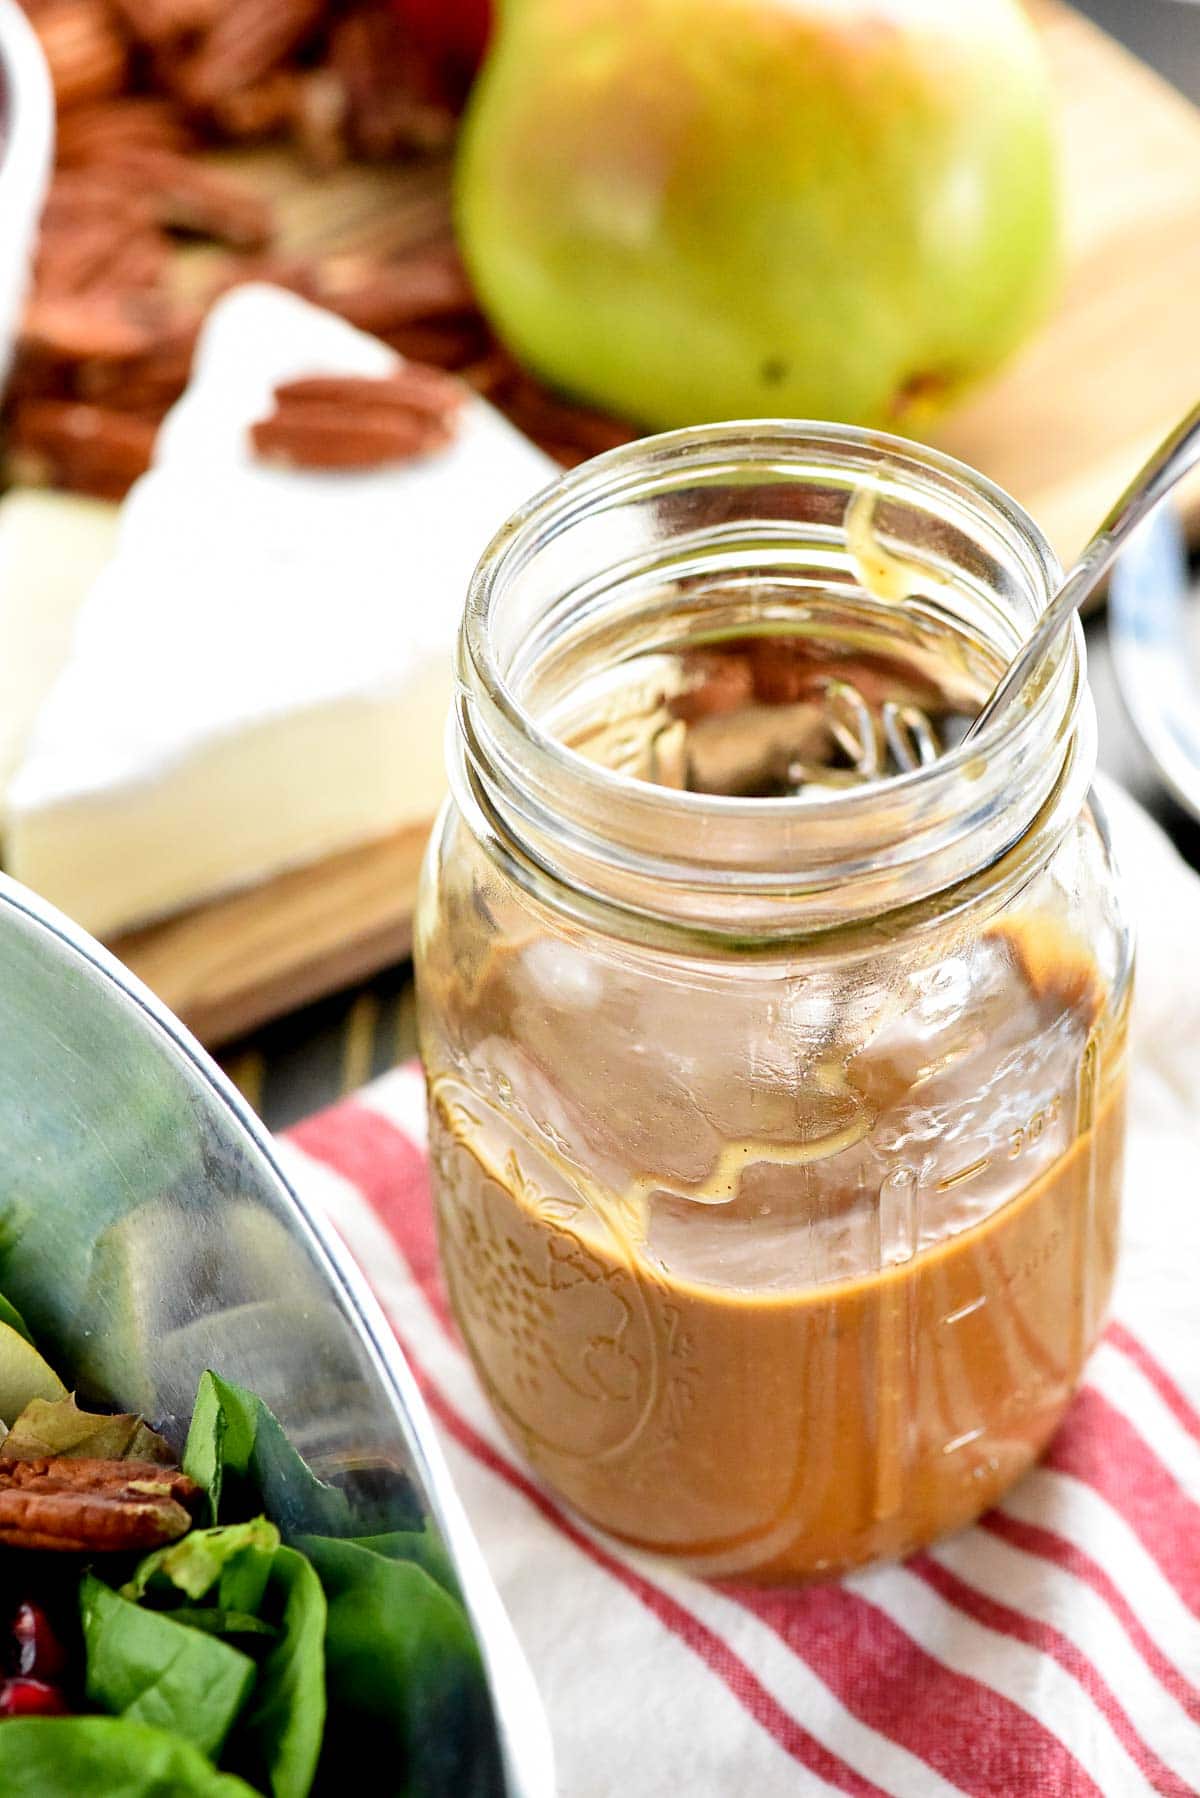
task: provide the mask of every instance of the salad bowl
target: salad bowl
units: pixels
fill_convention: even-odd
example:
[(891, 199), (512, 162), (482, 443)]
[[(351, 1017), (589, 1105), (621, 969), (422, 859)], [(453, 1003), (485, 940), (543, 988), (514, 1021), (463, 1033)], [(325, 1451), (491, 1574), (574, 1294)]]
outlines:
[[(83, 1403), (139, 1412), (176, 1444), (187, 1434), (197, 1383), (207, 1368), (254, 1391), (270, 1407), (314, 1475), (367, 1494), (381, 1527), (412, 1527), (413, 1510), (448, 1555), (483, 1668), (486, 1701), (477, 1709), (479, 1741), (467, 1744), (472, 1798), (548, 1798), (554, 1789), (549, 1735), (534, 1685), (453, 1487), (424, 1405), (391, 1330), (347, 1252), (290, 1186), (263, 1130), (232, 1087), (180, 1025), (102, 948), (23, 888), (0, 878), (0, 1287)], [(291, 1468), (286, 1459), (263, 1484), (266, 1514), (286, 1526)], [(390, 1504), (407, 1522), (388, 1524)]]

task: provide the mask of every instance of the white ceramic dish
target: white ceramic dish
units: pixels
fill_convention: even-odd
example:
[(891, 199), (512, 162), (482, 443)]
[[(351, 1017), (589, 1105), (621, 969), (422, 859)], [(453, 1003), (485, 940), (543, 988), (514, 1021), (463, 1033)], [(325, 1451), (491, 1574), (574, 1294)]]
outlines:
[(34, 239), (52, 163), (54, 135), (54, 103), (48, 68), (35, 34), (15, 0), (0, 0), (0, 388), (6, 379), (10, 365), (16, 327), (28, 285)]

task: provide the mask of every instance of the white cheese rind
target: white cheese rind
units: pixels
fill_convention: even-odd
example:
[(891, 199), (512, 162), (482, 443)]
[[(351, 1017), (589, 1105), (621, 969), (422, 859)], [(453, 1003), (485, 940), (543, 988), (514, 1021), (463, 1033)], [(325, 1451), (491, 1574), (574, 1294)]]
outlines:
[(479, 554), (510, 511), (554, 476), (555, 466), (484, 402), (472, 400), (460, 435), (447, 451), (417, 462), (361, 474), (303, 473), (257, 464), (248, 452), (247, 426), (270, 409), (274, 385), (303, 373), (387, 374), (399, 361), (388, 348), (292, 295), (248, 286), (222, 300), (206, 325), (191, 386), (162, 428), (155, 467), (138, 483), (122, 510), (115, 555), (90, 590), (78, 617), (70, 657), (39, 712), (26, 758), (9, 787), (9, 870), (102, 936), (431, 816), (444, 790), (442, 725), (451, 690), (451, 655), (467, 584)]

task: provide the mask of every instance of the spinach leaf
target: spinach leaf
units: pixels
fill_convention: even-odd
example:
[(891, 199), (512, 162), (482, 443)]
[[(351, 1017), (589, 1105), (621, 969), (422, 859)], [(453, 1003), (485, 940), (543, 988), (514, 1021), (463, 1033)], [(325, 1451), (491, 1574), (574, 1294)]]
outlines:
[(419, 1531), (399, 1531), (349, 1538), (354, 1544), (390, 1560), (416, 1562), (453, 1598), (461, 1600), (461, 1592), (450, 1557), (440, 1537), (430, 1525)]
[(490, 1704), (475, 1640), (461, 1605), (419, 1566), (410, 1561), (392, 1561), (351, 1541), (306, 1537), (298, 1544), (313, 1562), (328, 1599), (326, 1650), (328, 1718), (316, 1792), (341, 1794), (348, 1765), (373, 1766), (378, 1798), (469, 1798), (503, 1789), (493, 1749), (478, 1746), (495, 1740)]
[[(276, 1627), (257, 1616), (243, 1612), (212, 1607), (180, 1606), (170, 1612), (171, 1620), (222, 1638), (238, 1637), (277, 1638), (281, 1632)], [(255, 1644), (247, 1644), (248, 1650)]]
[[(178, 1541), (147, 1555), (139, 1564), (131, 1580), (121, 1588), (121, 1596), (138, 1602), (152, 1586), (175, 1588), (194, 1600), (202, 1599), (230, 1568), (230, 1563), (251, 1551), (265, 1551), (268, 1565), (271, 1553), (279, 1546), (279, 1530), (265, 1518), (260, 1517), (245, 1523), (192, 1531)], [(257, 1612), (258, 1599), (231, 1608)], [(259, 1597), (265, 1584), (265, 1573), (257, 1592)]]
[(229, 1760), (274, 1798), (305, 1798), (311, 1788), (321, 1750), (326, 1708), (324, 1641), (326, 1625), (326, 1602), (318, 1576), (306, 1558), (291, 1548), (280, 1547), (273, 1558), (263, 1608), (267, 1618), (278, 1626), (279, 1637), (261, 1662), (253, 1696), (230, 1745)]
[(0, 1293), (0, 1321), (8, 1325), (32, 1345), (33, 1339), (29, 1329), (17, 1308)]
[(183, 1459), (184, 1470), (208, 1492), (215, 1521), (237, 1521), (270, 1507), (286, 1539), (302, 1529), (348, 1535), (353, 1527), (345, 1495), (317, 1479), (288, 1440), (273, 1412), (255, 1395), (209, 1371), (202, 1375)]
[(207, 1492), (214, 1521), (220, 1517), (225, 1459), (227, 1455), (232, 1466), (243, 1470), (248, 1466), (253, 1449), (254, 1432), (245, 1406), (225, 1405), (222, 1389), (226, 1385), (210, 1372), (204, 1372), (199, 1382), (182, 1463), (184, 1471)]
[(93, 1414), (79, 1408), (73, 1395), (60, 1400), (32, 1399), (15, 1420), (0, 1450), (0, 1460), (33, 1460), (50, 1457), (134, 1460), (174, 1466), (175, 1456), (165, 1439), (147, 1426), (140, 1416), (133, 1414)]
[(250, 1613), (257, 1616), (263, 1601), (275, 1555), (279, 1547), (278, 1532), (275, 1530), (275, 1543), (272, 1547), (251, 1545), (229, 1560), (221, 1572), (216, 1595), (217, 1606), (226, 1610)]
[[(217, 1648), (232, 1634), (270, 1639), (265, 1651), (261, 1652), (253, 1690), (227, 1752), (272, 1798), (307, 1798), (321, 1749), (325, 1715), (324, 1636), (327, 1610), (320, 1580), (303, 1555), (281, 1546), (277, 1528), (263, 1517), (197, 1532), (144, 1558), (131, 1580), (122, 1590), (120, 1600), (162, 1599), (165, 1594), (182, 1592), (194, 1601), (215, 1593), (216, 1605), (144, 1613), (209, 1638)], [(264, 1650), (262, 1641), (245, 1643), (246, 1647)]]
[(236, 1777), (218, 1772), (198, 1750), (176, 1737), (146, 1724), (106, 1717), (39, 1718), (7, 1719), (3, 1725), (3, 1791), (6, 1798), (81, 1798), (82, 1794), (120, 1793), (120, 1798), (255, 1798), (252, 1788)]
[(169, 1615), (132, 1604), (92, 1575), (86, 1575), (81, 1585), (81, 1611), (86, 1657), (86, 1693), (89, 1700), (110, 1713), (166, 1729), (215, 1758), (255, 1682), (255, 1664), (249, 1657), (220, 1640), (176, 1623)]

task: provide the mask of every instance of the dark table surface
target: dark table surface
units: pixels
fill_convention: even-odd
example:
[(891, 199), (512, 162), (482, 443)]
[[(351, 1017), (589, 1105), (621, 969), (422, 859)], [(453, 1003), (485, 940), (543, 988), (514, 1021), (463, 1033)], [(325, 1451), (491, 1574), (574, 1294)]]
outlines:
[(1200, 103), (1200, 7), (1195, 0), (1072, 0), (1077, 10), (1083, 12), (1166, 76), (1192, 99)]
[[(228, 1049), (219, 1059), (271, 1128), (281, 1128), (353, 1090), (415, 1052), (414, 1007), (410, 963), (391, 968), (370, 983), (300, 1010)], [(1200, 868), (1200, 828), (1167, 797), (1125, 716), (1113, 676), (1103, 616), (1091, 619), (1087, 631), (1090, 676), (1100, 724), (1100, 766), (1124, 784), (1161, 821), (1190, 861)], [(1076, 0), (1078, 6), (1200, 103), (1200, 0)]]

